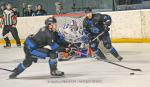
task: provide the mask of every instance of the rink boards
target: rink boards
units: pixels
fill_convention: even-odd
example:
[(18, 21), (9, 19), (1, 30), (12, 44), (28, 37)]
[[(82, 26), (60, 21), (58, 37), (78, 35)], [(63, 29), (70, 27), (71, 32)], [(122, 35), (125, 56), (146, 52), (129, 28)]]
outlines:
[[(112, 22), (110, 33), (111, 37), (113, 42), (150, 42), (150, 28), (149, 30), (150, 24), (149, 25), (150, 21), (149, 14), (150, 16), (150, 10), (134, 10), (130, 11), (123, 11), (111, 12), (107, 12), (105, 13), (111, 15), (113, 21)], [(29, 34), (33, 34), (39, 30), (39, 28), (43, 26), (44, 24), (45, 19), (51, 15), (47, 16), (43, 16), (33, 17), (19, 17), (18, 20), (17, 28), (19, 33), (19, 35), (22, 40), (22, 42), (24, 41), (25, 37), (29, 35)], [(58, 16), (56, 17), (58, 22), (58, 28), (63, 27), (63, 25), (69, 21), (74, 20), (76, 20), (78, 23), (78, 25), (82, 26), (82, 21), (84, 18), (84, 17), (81, 13), (82, 17), (79, 17), (80, 14), (72, 14), (68, 16), (67, 14), (66, 16), (64, 15)], [(0, 43), (3, 43), (2, 39), (1, 41), (0, 39)]]

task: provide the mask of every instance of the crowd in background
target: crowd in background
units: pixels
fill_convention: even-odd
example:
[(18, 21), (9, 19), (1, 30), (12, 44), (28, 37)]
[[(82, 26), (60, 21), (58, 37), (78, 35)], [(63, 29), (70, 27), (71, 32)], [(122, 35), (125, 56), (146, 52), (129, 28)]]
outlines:
[(35, 6), (35, 9), (32, 9), (32, 5), (26, 5), (28, 6), (25, 5), (23, 9), (23, 16), (40, 16), (47, 15), (47, 12), (46, 12), (41, 4), (39, 4)]
[[(33, 10), (33, 6), (29, 4), (28, 5), (24, 4), (23, 3), (23, 7), (22, 10), (23, 8), (22, 12), (22, 16), (21, 14), (20, 16), (21, 12), (18, 11), (17, 7), (13, 6), (12, 9), (13, 10), (15, 15), (18, 17), (23, 16), (23, 17), (30, 16), (42, 16), (47, 15), (47, 12), (46, 12), (41, 4), (36, 5)], [(6, 8), (6, 4), (3, 4), (0, 6), (0, 10), (3, 12)]]

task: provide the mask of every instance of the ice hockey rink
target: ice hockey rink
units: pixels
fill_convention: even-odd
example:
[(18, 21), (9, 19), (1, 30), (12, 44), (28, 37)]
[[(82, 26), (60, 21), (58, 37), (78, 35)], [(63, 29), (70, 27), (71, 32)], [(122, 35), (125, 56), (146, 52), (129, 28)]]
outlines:
[[(98, 61), (92, 58), (87, 58), (69, 61), (64, 62), (60, 62), (58, 63), (59, 69), (65, 72), (65, 76), (60, 78), (54, 78), (50, 76), (49, 71), (49, 67), (47, 61), (48, 60), (40, 60), (38, 63), (34, 64), (19, 76), (18, 79), (8, 79), (10, 72), (0, 70), (0, 87), (149, 87), (150, 85), (150, 44), (148, 43), (113, 43), (114, 46), (124, 58), (123, 62), (119, 62), (114, 58), (111, 55), (107, 54), (108, 59), (116, 63), (133, 68), (140, 68), (144, 71), (142, 72), (135, 72), (134, 71), (135, 75), (131, 75), (129, 74), (134, 72), (117, 66), (115, 66), (110, 64), (102, 61)], [(1, 44), (0, 49), (0, 67), (10, 69), (12, 69), (17, 66), (17, 64), (23, 60), (24, 58), (23, 48), (16, 48), (15, 46), (10, 49), (3, 49)]]

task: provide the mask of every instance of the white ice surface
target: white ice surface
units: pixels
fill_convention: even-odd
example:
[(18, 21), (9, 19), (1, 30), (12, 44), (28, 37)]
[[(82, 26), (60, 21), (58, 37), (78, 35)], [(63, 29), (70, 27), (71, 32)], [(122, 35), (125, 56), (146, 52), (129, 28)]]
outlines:
[[(134, 71), (132, 71), (128, 70), (100, 61), (90, 58), (86, 59), (82, 59), (74, 61), (61, 62), (60, 61), (58, 65), (59, 70), (61, 70), (65, 72), (65, 77), (59, 78), (52, 78), (49, 74), (49, 67), (47, 61), (48, 60), (43, 60), (38, 63), (34, 64), (30, 67), (18, 77), (20, 79), (13, 79), (15, 80), (8, 79), (8, 77), (11, 73), (6, 71), (0, 70), (0, 87), (150, 87), (150, 44), (141, 43), (137, 44), (129, 44), (125, 43), (127, 44), (113, 44), (119, 52), (124, 58), (125, 59), (121, 62), (117, 62), (112, 56), (108, 55), (107, 57), (111, 60), (119, 64), (134, 68), (140, 68), (144, 71), (142, 72), (134, 72), (136, 74), (134, 75), (130, 75), (128, 74)], [(0, 48), (0, 67), (11, 69), (15, 68), (24, 58), (23, 48), (18, 48), (14, 47), (10, 49), (3, 49), (1, 45)]]

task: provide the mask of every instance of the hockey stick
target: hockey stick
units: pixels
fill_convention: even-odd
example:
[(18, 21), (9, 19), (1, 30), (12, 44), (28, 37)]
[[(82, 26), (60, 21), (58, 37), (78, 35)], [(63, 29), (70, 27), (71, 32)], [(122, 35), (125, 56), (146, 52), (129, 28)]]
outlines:
[(129, 70), (142, 72), (142, 70), (137, 68), (136, 69), (127, 67), (113, 62), (105, 60), (102, 60), (105, 62), (118, 66)]
[(93, 39), (92, 41), (94, 41), (99, 37), (103, 35), (106, 31), (105, 29), (103, 32), (102, 32)]
[[(132, 68), (130, 68), (126, 66), (121, 65), (110, 61), (102, 59), (103, 62), (107, 62), (107, 63), (121, 67), (129, 70), (142, 72), (142, 70), (137, 68), (136, 69)], [(87, 54), (80, 52), (82, 54), (87, 55)]]
[[(120, 67), (134, 71), (138, 71), (142, 72), (142, 70), (140, 69), (135, 69), (124, 66), (113, 62), (104, 60), (104, 62), (110, 63), (111, 64), (116, 65)], [(91, 41), (94, 41), (99, 37), (105, 33), (105, 31), (104, 31), (101, 33), (94, 39)]]
[[(124, 68), (129, 70), (142, 72), (142, 70), (140, 69), (136, 69), (127, 67), (113, 62), (104, 60), (103, 61), (108, 63), (111, 64)], [(106, 31), (105, 29), (104, 31), (97, 35), (92, 41), (94, 41), (99, 37), (103, 35)], [(87, 54), (80, 52), (79, 54), (87, 55)], [(75, 53), (79, 51), (74, 51)]]
[(13, 72), (13, 70), (8, 69), (4, 68), (0, 68), (0, 70), (8, 71), (9, 72)]

